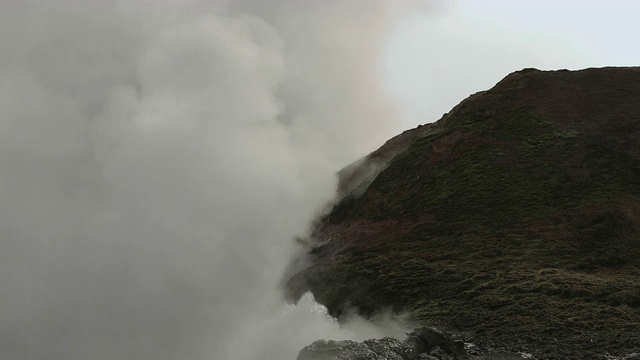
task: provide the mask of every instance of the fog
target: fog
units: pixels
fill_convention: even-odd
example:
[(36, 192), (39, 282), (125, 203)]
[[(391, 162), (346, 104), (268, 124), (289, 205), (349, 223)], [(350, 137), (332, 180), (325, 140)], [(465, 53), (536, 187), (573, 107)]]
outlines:
[(335, 171), (368, 152), (402, 129), (402, 123), (379, 83), (378, 52), (400, 8), (385, 1), (208, 1), (0, 1), (0, 302), (0, 358), (5, 359), (157, 359), (294, 359), (299, 349), (319, 337), (366, 338), (385, 332), (357, 319), (341, 330), (307, 295), (298, 306), (285, 305), (277, 285), (295, 249), (293, 237), (303, 235), (319, 209), (335, 195)]

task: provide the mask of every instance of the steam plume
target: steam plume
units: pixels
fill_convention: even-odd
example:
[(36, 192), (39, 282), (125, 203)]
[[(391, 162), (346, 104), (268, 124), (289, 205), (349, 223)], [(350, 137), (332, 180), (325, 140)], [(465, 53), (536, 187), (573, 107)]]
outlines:
[(275, 287), (293, 250), (291, 237), (304, 233), (316, 210), (333, 195), (335, 171), (368, 151), (399, 130), (400, 123), (378, 84), (377, 53), (394, 12), (385, 1), (163, 1), (33, 1), (0, 2), (0, 245), (0, 357), (4, 359), (260, 359), (292, 358), (300, 346), (336, 330), (310, 300), (296, 308), (282, 306)]

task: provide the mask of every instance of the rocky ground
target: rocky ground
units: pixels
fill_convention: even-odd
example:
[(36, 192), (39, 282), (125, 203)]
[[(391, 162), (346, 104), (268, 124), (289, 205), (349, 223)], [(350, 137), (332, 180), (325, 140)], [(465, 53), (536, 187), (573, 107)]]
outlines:
[(384, 308), (410, 313), (417, 322), (472, 337), (475, 343), (507, 352), (529, 352), (541, 359), (592, 359), (611, 354), (619, 356), (640, 351), (640, 142), (640, 68), (605, 68), (576, 71), (540, 71), (530, 68), (509, 75), (491, 89), (471, 96), (435, 123), (404, 132), (389, 141), (378, 150), (340, 172), (339, 200), (328, 214), (317, 222), (312, 236), (304, 240), (312, 264), (288, 279), (287, 287), (293, 300), (308, 290), (338, 318), (347, 309), (355, 308), (366, 317)]
[[(533, 354), (522, 351), (507, 351), (496, 347), (496, 343), (486, 344), (473, 342), (473, 338), (466, 335), (448, 333), (432, 327), (421, 327), (408, 334), (404, 341), (389, 337), (367, 340), (361, 343), (348, 340), (339, 341), (325, 340), (319, 340), (302, 349), (296, 360), (436, 360), (513, 360), (538, 359)], [(615, 356), (604, 353), (593, 357), (610, 360), (640, 360), (640, 353), (632, 353), (620, 356)], [(554, 358), (563, 359), (571, 357), (564, 354), (551, 354), (544, 358)]]

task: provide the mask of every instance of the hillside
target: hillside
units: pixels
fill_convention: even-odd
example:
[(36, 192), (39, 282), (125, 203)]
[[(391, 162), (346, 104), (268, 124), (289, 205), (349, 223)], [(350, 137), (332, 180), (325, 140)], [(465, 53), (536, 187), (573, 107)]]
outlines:
[(340, 172), (339, 201), (318, 224), (310, 241), (314, 264), (289, 279), (288, 287), (294, 297), (309, 289), (336, 317), (351, 306), (367, 316), (383, 308), (409, 312), (420, 322), (463, 331), (507, 349), (535, 349), (540, 358), (596, 358), (607, 352), (620, 354), (640, 350), (640, 84), (640, 68), (602, 68), (577, 71), (542, 71), (527, 69), (510, 74), (491, 89), (469, 97), (436, 122), (399, 134), (373, 153)]

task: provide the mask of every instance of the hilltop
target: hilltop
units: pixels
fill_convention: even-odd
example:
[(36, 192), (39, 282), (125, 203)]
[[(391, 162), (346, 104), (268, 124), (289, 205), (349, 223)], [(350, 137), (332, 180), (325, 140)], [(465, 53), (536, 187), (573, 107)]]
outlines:
[(543, 71), (527, 69), (510, 74), (489, 90), (470, 96), (436, 122), (406, 131), (390, 140), (379, 149), (340, 172), (339, 199), (328, 214), (319, 220), (309, 241), (313, 264), (288, 280), (288, 288), (294, 298), (308, 290), (336, 316), (353, 307), (366, 316), (385, 308), (410, 313), (418, 322), (463, 332), (507, 350), (530, 350), (542, 358), (596, 358), (604, 353), (621, 354), (640, 350), (640, 138), (640, 68), (601, 68), (576, 71)]

